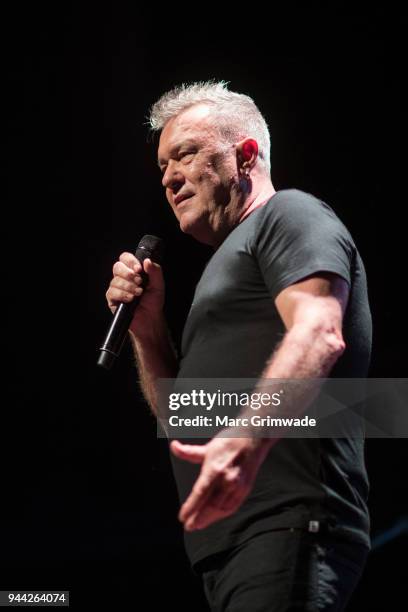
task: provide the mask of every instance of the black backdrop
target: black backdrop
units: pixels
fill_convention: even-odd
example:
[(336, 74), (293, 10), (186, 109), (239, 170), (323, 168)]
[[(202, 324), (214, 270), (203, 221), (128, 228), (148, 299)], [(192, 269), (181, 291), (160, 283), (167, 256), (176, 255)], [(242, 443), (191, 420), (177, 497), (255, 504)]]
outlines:
[[(71, 590), (72, 608), (95, 599), (118, 599), (117, 609), (142, 609), (141, 597), (183, 609), (206, 609), (199, 584), (188, 568), (177, 519), (177, 501), (164, 443), (156, 441), (155, 424), (140, 396), (128, 348), (110, 375), (95, 368), (97, 349), (111, 317), (103, 299), (115, 260), (123, 250), (133, 250), (143, 233), (153, 233), (166, 238), (167, 313), (174, 338), (178, 342), (191, 295), (209, 251), (181, 233), (167, 208), (155, 159), (155, 142), (149, 139), (145, 124), (148, 108), (162, 92), (181, 82), (214, 78), (230, 81), (232, 89), (252, 95), (268, 121), (272, 140), (272, 178), (276, 188), (297, 187), (327, 200), (351, 230), (366, 264), (375, 328), (372, 377), (405, 377), (404, 308), (404, 151), (402, 89), (404, 74), (401, 15), (375, 8), (347, 10), (337, 1), (328, 8), (291, 6), (284, 12), (271, 5), (269, 17), (248, 6), (228, 8), (229, 16), (221, 19), (214, 7), (176, 7), (129, 10), (119, 3), (110, 9), (75, 7), (14, 9), (2, 15), (2, 38), (5, 163), (6, 170), (2, 211), (4, 314), (1, 493), (1, 588), (39, 589), (58, 588)], [(370, 504), (373, 536), (385, 531), (406, 514), (405, 440), (372, 440), (367, 443), (367, 460), (371, 483)], [(406, 536), (394, 539), (373, 553), (350, 609), (403, 610)]]

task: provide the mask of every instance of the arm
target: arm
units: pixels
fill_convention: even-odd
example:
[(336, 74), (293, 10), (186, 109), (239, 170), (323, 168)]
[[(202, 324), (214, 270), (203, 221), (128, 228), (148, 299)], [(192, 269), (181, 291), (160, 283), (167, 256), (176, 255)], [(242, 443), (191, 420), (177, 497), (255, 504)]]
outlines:
[[(342, 321), (348, 299), (348, 285), (343, 279), (333, 274), (326, 273), (306, 279), (283, 290), (276, 298), (276, 305), (287, 331), (281, 344), (271, 357), (266, 366), (256, 390), (262, 393), (263, 381), (274, 379), (318, 379), (327, 377), (335, 363), (345, 350), (345, 345), (342, 335)], [(304, 385), (303, 389), (299, 385), (299, 392), (288, 389), (291, 395), (289, 399), (290, 413), (302, 413), (318, 391), (318, 386)], [(256, 413), (261, 416), (266, 416), (269, 410), (268, 406), (264, 406)], [(267, 446), (272, 445), (276, 439), (264, 440)], [(246, 411), (243, 416), (250, 416), (251, 412)]]
[[(267, 378), (317, 378), (327, 376), (335, 362), (345, 349), (342, 333), (342, 320), (348, 298), (348, 284), (335, 274), (321, 274), (306, 279), (283, 290), (276, 298), (276, 306), (287, 330), (286, 334), (281, 344), (271, 357), (259, 382), (258, 390)], [(187, 531), (202, 528), (235, 512), (252, 489), (259, 468), (276, 438), (229, 438), (217, 436), (204, 446), (186, 445), (174, 441), (171, 446), (173, 453), (180, 458), (202, 464), (201, 472), (190, 495), (181, 508), (179, 516)], [(300, 396), (297, 400), (304, 401), (299, 410), (307, 408), (309, 398)]]
[(174, 348), (172, 344), (167, 326), (163, 316), (160, 316), (159, 319), (150, 325), (150, 329), (148, 334), (135, 334), (131, 329), (129, 332), (139, 374), (140, 384), (145, 398), (149, 404), (153, 413), (157, 416), (159, 403), (157, 381), (160, 378), (173, 378), (177, 377), (178, 365)]
[(129, 302), (136, 296), (142, 295), (131, 324), (129, 331), (138, 369), (142, 391), (154, 414), (157, 415), (158, 405), (158, 395), (157, 378), (173, 378), (177, 375), (178, 365), (176, 355), (164, 317), (163, 312), (165, 290), (161, 267), (147, 258), (144, 262), (144, 271), (149, 275), (149, 283), (145, 290), (140, 287), (142, 280), (140, 274), (142, 267), (140, 263), (132, 253), (123, 253), (113, 267), (113, 277), (106, 295), (107, 302), (113, 313), (120, 302)]

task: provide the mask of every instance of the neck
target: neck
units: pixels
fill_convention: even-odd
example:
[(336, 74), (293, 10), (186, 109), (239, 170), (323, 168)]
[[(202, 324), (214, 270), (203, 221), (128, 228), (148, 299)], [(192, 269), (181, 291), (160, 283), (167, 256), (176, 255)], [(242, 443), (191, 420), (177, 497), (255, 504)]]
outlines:
[(276, 192), (270, 179), (269, 178), (261, 183), (256, 193), (250, 193), (243, 206), (240, 212), (239, 221), (240, 222), (249, 215), (252, 211), (261, 206), (267, 203)]
[(213, 227), (209, 240), (199, 240), (205, 242), (217, 249), (231, 231), (248, 215), (255, 209), (267, 203), (276, 192), (269, 178), (257, 184), (252, 184), (251, 192), (247, 196), (240, 205), (236, 203), (225, 208), (222, 215), (218, 221)]

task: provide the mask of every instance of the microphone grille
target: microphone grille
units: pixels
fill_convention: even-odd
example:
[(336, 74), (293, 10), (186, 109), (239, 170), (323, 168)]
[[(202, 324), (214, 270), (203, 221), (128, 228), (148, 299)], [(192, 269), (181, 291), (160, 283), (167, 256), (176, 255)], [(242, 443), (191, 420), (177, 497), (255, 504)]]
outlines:
[(140, 241), (136, 250), (135, 256), (140, 260), (143, 260), (147, 258), (151, 259), (157, 263), (161, 263), (163, 255), (164, 247), (164, 243), (162, 239), (156, 236), (150, 235), (145, 235)]

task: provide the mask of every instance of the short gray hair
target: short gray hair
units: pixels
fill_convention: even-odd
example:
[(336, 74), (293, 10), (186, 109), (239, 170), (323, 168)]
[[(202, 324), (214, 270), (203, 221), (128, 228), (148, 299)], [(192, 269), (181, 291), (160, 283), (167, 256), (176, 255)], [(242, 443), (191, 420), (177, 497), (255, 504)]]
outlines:
[(257, 140), (259, 148), (259, 159), (264, 169), (270, 172), (270, 137), (267, 123), (252, 99), (248, 96), (228, 90), (228, 83), (224, 81), (215, 82), (211, 80), (206, 82), (197, 82), (178, 86), (162, 95), (156, 103), (151, 107), (148, 122), (153, 131), (160, 131), (169, 120), (194, 105), (203, 104), (214, 107), (214, 113), (217, 119), (217, 128), (223, 138), (232, 143), (236, 142), (247, 137), (252, 137)]

